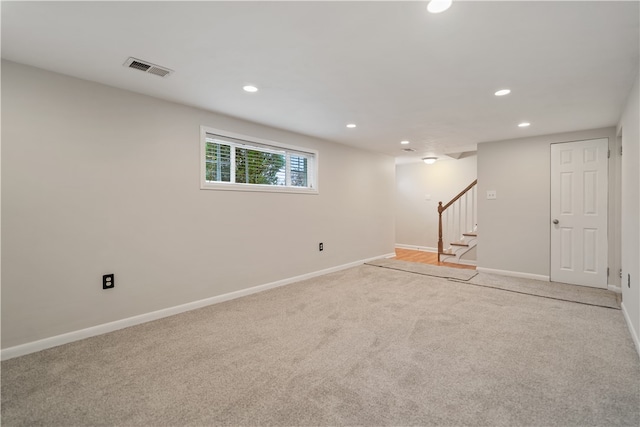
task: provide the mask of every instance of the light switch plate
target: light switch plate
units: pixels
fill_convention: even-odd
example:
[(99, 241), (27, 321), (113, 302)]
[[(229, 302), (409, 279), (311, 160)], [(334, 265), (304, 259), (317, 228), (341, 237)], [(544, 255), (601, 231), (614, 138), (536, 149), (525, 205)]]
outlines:
[(488, 200), (492, 200), (497, 198), (497, 194), (496, 190), (487, 190), (486, 197)]

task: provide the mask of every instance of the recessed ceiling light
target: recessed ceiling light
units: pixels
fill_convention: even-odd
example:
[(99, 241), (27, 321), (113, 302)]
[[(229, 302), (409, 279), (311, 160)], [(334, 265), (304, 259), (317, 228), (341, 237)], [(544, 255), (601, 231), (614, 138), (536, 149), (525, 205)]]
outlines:
[(246, 85), (242, 88), (247, 92), (249, 92), (253, 93), (258, 91), (258, 88), (254, 86), (250, 85)]
[(512, 91), (509, 89), (503, 89), (495, 92), (495, 96), (503, 96), (507, 95)]
[(431, 0), (427, 6), (427, 10), (431, 13), (438, 13), (442, 12), (446, 10), (451, 6), (452, 2), (452, 0)]
[(528, 122), (523, 122), (518, 124), (518, 127), (522, 127), (522, 128), (530, 126), (530, 123)]
[(403, 145), (406, 145), (410, 143), (410, 141), (405, 140), (401, 141), (402, 146)]
[(349, 128), (355, 128), (356, 126), (356, 124), (350, 123), (352, 124), (347, 124), (346, 127)]
[(433, 157), (426, 157), (422, 159), (426, 164), (432, 164), (434, 163), (439, 159), (436, 157), (431, 156)]

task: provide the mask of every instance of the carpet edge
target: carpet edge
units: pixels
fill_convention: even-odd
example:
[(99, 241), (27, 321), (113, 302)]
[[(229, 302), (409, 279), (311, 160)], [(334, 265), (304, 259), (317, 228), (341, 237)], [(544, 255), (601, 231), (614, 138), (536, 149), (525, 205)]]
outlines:
[[(363, 264), (374, 267), (384, 268), (396, 271), (400, 271), (408, 273), (422, 275), (424, 276), (440, 278), (448, 280), (464, 282), (468, 282), (469, 281), (478, 275), (478, 272), (474, 270), (474, 274), (468, 273), (471, 276), (465, 279), (452, 277), (445, 275), (441, 275), (431, 274), (423, 272), (419, 272), (390, 266), (374, 264), (370, 261)], [(440, 266), (429, 265), (436, 268)], [(447, 268), (453, 268), (451, 267), (444, 267)], [(472, 271), (470, 270), (464, 270), (467, 271)]]

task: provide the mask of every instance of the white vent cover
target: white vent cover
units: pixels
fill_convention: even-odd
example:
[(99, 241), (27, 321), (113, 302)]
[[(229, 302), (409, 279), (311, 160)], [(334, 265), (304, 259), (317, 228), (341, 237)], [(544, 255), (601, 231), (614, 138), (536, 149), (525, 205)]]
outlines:
[(166, 77), (174, 71), (165, 67), (159, 66), (146, 61), (131, 57), (129, 57), (123, 66), (156, 75), (162, 77)]

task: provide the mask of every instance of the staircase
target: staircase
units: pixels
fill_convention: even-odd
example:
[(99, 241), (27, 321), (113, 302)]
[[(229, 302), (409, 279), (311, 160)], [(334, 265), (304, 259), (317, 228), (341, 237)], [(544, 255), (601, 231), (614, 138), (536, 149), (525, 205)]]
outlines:
[[(442, 262), (463, 263), (461, 258), (473, 248), (477, 245), (478, 234), (477, 233), (477, 194), (476, 190), (477, 180), (475, 180), (450, 201), (444, 205), (439, 201), (438, 208), (439, 220), (438, 261)], [(448, 242), (446, 249), (444, 242)]]

